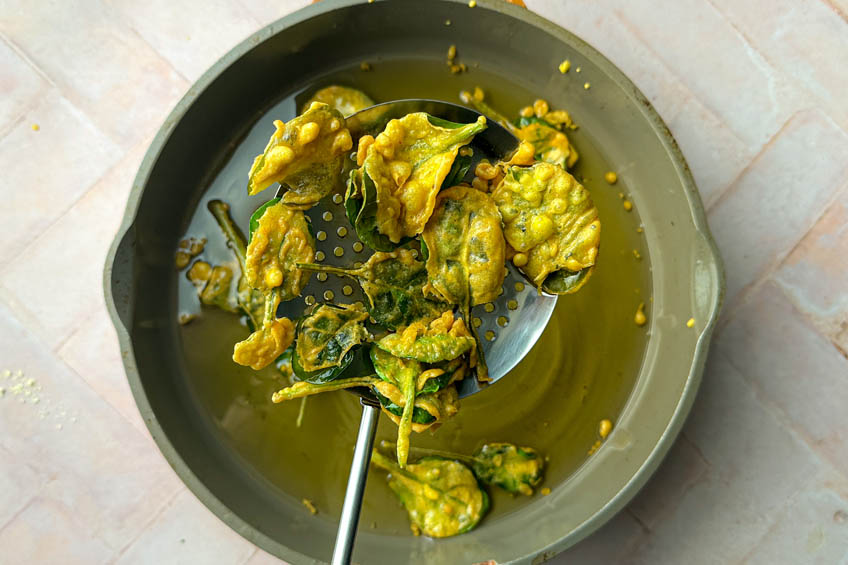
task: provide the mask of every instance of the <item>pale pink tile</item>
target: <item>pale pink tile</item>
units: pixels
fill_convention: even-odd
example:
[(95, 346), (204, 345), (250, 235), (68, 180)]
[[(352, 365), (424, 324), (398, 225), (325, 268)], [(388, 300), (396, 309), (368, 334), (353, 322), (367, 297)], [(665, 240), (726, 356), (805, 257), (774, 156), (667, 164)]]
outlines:
[(74, 521), (85, 529), (87, 538), (96, 538), (112, 549), (119, 549), (133, 540), (182, 486), (151, 440), (144, 436), (92, 390), (77, 375), (49, 353), (48, 349), (23, 327), (6, 308), (0, 305), (0, 358), (5, 368), (24, 372), (21, 378), (9, 377), (17, 383), (24, 382), (23, 392), (15, 393), (10, 385), (0, 402), (0, 447), (14, 455), (16, 461), (29, 465), (48, 477), (40, 494), (53, 508), (64, 507)]
[[(105, 308), (102, 287), (102, 276), (106, 254), (123, 216), (124, 209), (133, 178), (146, 149), (143, 142), (127, 154), (52, 226), (38, 226), (38, 231), (30, 234), (31, 243), (0, 273), (0, 286), (16, 312), (53, 348), (61, 343), (95, 310)], [(50, 197), (44, 206), (52, 204), (54, 200)]]
[(710, 225), (725, 262), (727, 275), (727, 303), (731, 304), (739, 291), (757, 279), (771, 266), (785, 257), (816, 221), (845, 182), (848, 171), (848, 135), (819, 110), (798, 113), (759, 155), (728, 192), (709, 212)]
[(768, 282), (736, 310), (734, 316), (717, 338), (719, 346), (728, 357), (731, 364), (751, 382), (764, 400), (778, 407), (807, 442), (838, 469), (848, 470), (848, 360), (840, 354), (832, 344), (807, 323), (773, 282)]
[[(565, 28), (592, 45), (627, 75), (646, 96), (664, 119), (670, 120), (677, 114), (690, 94), (687, 88), (651, 49), (631, 31), (626, 22), (616, 15), (613, 8), (621, 3), (610, 0), (579, 0), (564, 2), (546, 2), (538, 0), (534, 2), (526, 2), (529, 8)], [(580, 80), (575, 68), (579, 64), (576, 60), (570, 72), (573, 80)]]
[[(52, 90), (30, 109), (0, 141), (0, 191), (5, 201), (0, 210), (0, 221), (5, 233), (0, 240), (0, 263), (5, 263), (45, 230), (73, 204), (121, 156), (121, 150), (69, 102)], [(40, 125), (40, 131), (33, 131), (31, 126), (34, 122)]]
[(244, 9), (254, 17), (261, 26), (269, 24), (286, 15), (310, 4), (310, 0), (239, 0), (238, 4), (244, 7)]
[[(848, 88), (848, 74), (845, 67), (845, 60), (848, 55), (848, 22), (831, 7), (819, 0), (772, 0), (767, 7), (757, 2), (741, 2), (734, 0), (710, 0), (741, 29), (744, 34), (772, 66), (779, 69), (793, 80), (794, 84), (811, 92), (844, 125), (848, 124), (848, 97), (844, 96)], [(810, 101), (810, 107), (818, 106), (818, 101)]]
[(707, 470), (708, 466), (698, 451), (685, 436), (681, 434), (656, 472), (628, 506), (628, 508), (646, 527), (651, 528), (674, 511), (685, 493)]
[(91, 536), (84, 526), (80, 525), (73, 509), (69, 509), (48, 499), (40, 497), (35, 500), (4, 528), (0, 532), (0, 563), (5, 565), (30, 564), (95, 565), (108, 562), (112, 557), (114, 552), (97, 539)]
[(812, 489), (798, 494), (790, 503), (780, 517), (778, 521), (753, 550), (746, 561), (752, 564), (771, 565), (777, 563), (801, 563), (829, 565), (848, 558), (848, 502), (828, 489)]
[(625, 562), (633, 547), (637, 546), (646, 536), (645, 530), (629, 512), (621, 511), (606, 524), (588, 537), (549, 561), (550, 565), (566, 565), (584, 563), (620, 563)]
[(686, 158), (706, 206), (709, 207), (752, 161), (755, 152), (738, 138), (727, 124), (723, 123), (716, 117), (694, 97), (690, 97), (668, 124)]
[(140, 37), (123, 24), (110, 7), (99, 2), (27, 2), (23, 0), (12, 0), (6, 3), (0, 17), (0, 30), (32, 60), (62, 91), (65, 96), (89, 115), (95, 123), (125, 149), (131, 147), (157, 129), (168, 113), (187, 88), (188, 83)]
[(142, 564), (173, 565), (203, 563), (243, 563), (254, 551), (254, 546), (232, 530), (203, 505), (191, 492), (184, 490), (175, 499), (138, 538), (123, 553), (117, 561), (118, 565)]
[(754, 150), (767, 142), (796, 110), (799, 97), (797, 90), (756, 51), (712, 5), (701, 0), (680, 0), (673, 2), (661, 0), (650, 0), (641, 2), (616, 3), (616, 12), (653, 51), (705, 105), (723, 123), (727, 124), (739, 139)]
[(129, 0), (115, 0), (112, 5), (123, 15), (130, 26), (180, 73), (191, 81), (195, 80), (225, 53), (259, 28), (259, 23), (237, 3), (226, 0), (185, 0), (178, 2), (163, 0), (140, 2)]
[(805, 486), (821, 464), (763, 405), (739, 373), (718, 353), (710, 357), (700, 392), (684, 431), (704, 456), (710, 467), (692, 487), (683, 494), (675, 510), (654, 526), (648, 539), (628, 560), (634, 563), (690, 563), (695, 558), (700, 563), (738, 563), (768, 530), (786, 501)]
[(774, 275), (775, 280), (779, 283), (799, 309), (808, 317), (817, 328), (836, 343), (844, 353), (848, 351), (848, 277), (845, 261), (848, 256), (848, 194), (844, 194), (834, 203), (786, 259)]
[[(0, 528), (6, 525), (10, 519), (26, 506), (39, 491), (47, 479), (44, 473), (40, 472), (28, 463), (18, 458), (12, 453), (0, 447), (0, 495)], [(7, 382), (0, 380), (0, 387), (8, 386)]]
[(121, 352), (114, 327), (103, 304), (95, 310), (60, 348), (57, 353), (70, 367), (88, 383), (90, 387), (109, 403), (146, 436), (148, 433), (132, 395), (122, 361)]
[(0, 133), (5, 132), (8, 127), (43, 96), (50, 85), (37, 71), (4, 41), (0, 38), (0, 67), (3, 71), (0, 89)]

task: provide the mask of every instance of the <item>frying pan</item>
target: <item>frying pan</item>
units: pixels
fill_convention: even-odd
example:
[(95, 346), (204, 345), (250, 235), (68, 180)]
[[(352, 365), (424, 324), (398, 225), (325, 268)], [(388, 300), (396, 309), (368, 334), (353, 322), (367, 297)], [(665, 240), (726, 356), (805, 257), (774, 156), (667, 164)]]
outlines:
[[(187, 352), (183, 330), (177, 321), (181, 305), (180, 275), (174, 270), (174, 250), (212, 191), (224, 191), (231, 200), (244, 198), (244, 172), (255, 152), (253, 134), (266, 140), (271, 131), (255, 129), (271, 108), (286, 120), (294, 114), (293, 100), (315, 85), (340, 80), (368, 84), (367, 75), (357, 74), (361, 62), (368, 61), (386, 89), (385, 98), (426, 97), (447, 99), (479, 81), (499, 95), (490, 101), (512, 116), (518, 107), (517, 93), (532, 93), (570, 111), (581, 128), (572, 134), (584, 164), (577, 168), (599, 205), (606, 235), (633, 233), (639, 225), (643, 280), (632, 281), (638, 296), (605, 296), (604, 270), (621, 263), (631, 250), (614, 248), (604, 237), (596, 276), (570, 303), (608, 312), (613, 304), (634, 304), (612, 312), (631, 326), (636, 303), (643, 297), (649, 322), (642, 332), (633, 368), (617, 372), (607, 390), (620, 396), (613, 433), (598, 451), (554, 477), (558, 452), (551, 453), (550, 496), (536, 497), (490, 517), (471, 533), (444, 540), (411, 537), (405, 529), (360, 531), (353, 560), (362, 563), (539, 563), (581, 540), (620, 510), (649, 478), (676, 437), (694, 400), (723, 293), (723, 271), (692, 176), (671, 134), (643, 95), (605, 58), (574, 35), (524, 9), (496, 0), (479, 0), (475, 9), (458, 0), (323, 0), (267, 26), (233, 49), (200, 78), (169, 116), (149, 148), (136, 177), (122, 225), (108, 255), (104, 279), (107, 302), (117, 330), (129, 382), (144, 421), (165, 457), (189, 488), (228, 525), (260, 547), (294, 564), (327, 562), (337, 526), (332, 511), (312, 518), (296, 500), (239, 456), (237, 447), (221, 439), (209, 414), (200, 409), (196, 383), (221, 376), (199, 375)], [(601, 359), (592, 371), (601, 380), (604, 364), (625, 355), (601, 336), (574, 349), (565, 338), (555, 346), (575, 358), (558, 369), (567, 373), (583, 354)], [(565, 405), (550, 408), (550, 425), (564, 446), (576, 436), (569, 431), (597, 423), (571, 421), (558, 428), (556, 415)], [(469, 72), (451, 76), (443, 61), (450, 44), (456, 44)], [(603, 190), (625, 192), (635, 207), (630, 216), (608, 203), (616, 200)], [(600, 180), (604, 168), (615, 166), (621, 179), (616, 187), (605, 187)], [(562, 76), (556, 68), (564, 58), (572, 61), (570, 74)], [(249, 157), (232, 177), (227, 164)], [(568, 327), (580, 326), (581, 318), (564, 313)], [(241, 226), (251, 210), (233, 208)], [(350, 453), (341, 454), (339, 468), (348, 469)], [(562, 403), (573, 397), (566, 379)], [(496, 398), (495, 389), (474, 396)], [(281, 469), (291, 462), (283, 455), (277, 462)], [(584, 395), (586, 419), (592, 405)]]

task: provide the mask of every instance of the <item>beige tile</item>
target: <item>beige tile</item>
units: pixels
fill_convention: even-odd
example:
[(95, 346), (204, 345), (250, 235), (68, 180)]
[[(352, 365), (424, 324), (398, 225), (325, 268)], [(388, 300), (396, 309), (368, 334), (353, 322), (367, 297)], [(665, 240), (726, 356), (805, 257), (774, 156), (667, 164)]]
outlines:
[(634, 31), (720, 121), (732, 129), (735, 135), (753, 149), (757, 149), (766, 143), (796, 110), (801, 96), (779, 71), (775, 70), (711, 4), (702, 0), (679, 0), (671, 3), (661, 0), (649, 0), (641, 2), (616, 3), (616, 12), (632, 27)]
[(290, 13), (310, 4), (310, 0), (239, 0), (239, 4), (244, 7), (245, 10), (252, 15), (261, 26), (265, 26)]
[(729, 126), (723, 123), (694, 97), (690, 97), (668, 124), (683, 153), (692, 172), (705, 204), (708, 208), (720, 195), (740, 174), (751, 163), (755, 153), (739, 139), (734, 134)]
[(111, 8), (99, 2), (27, 2), (23, 0), (10, 0), (0, 15), (0, 30), (32, 60), (61, 90), (63, 94), (90, 117), (94, 123), (124, 149), (128, 149), (157, 129), (167, 114), (187, 88), (188, 83), (140, 37), (124, 26)]
[[(675, 117), (690, 94), (687, 88), (659, 57), (640, 39), (634, 34), (629, 23), (615, 13), (614, 8), (621, 3), (610, 0), (579, 0), (564, 2), (553, 2), (537, 0), (526, 4), (534, 11), (563, 27), (589, 43), (608, 58), (628, 76), (645, 95), (666, 121)], [(576, 72), (576, 67), (569, 72)], [(577, 79), (579, 75), (571, 77)]]
[(156, 519), (136, 541), (126, 549), (117, 561), (117, 565), (146, 564), (154, 563), (164, 565), (204, 563), (243, 563), (254, 551), (254, 546), (225, 525), (188, 491), (184, 490), (175, 499)]
[(827, 211), (787, 258), (774, 275), (775, 279), (787, 293), (795, 304), (812, 322), (817, 328), (837, 344), (844, 353), (848, 352), (848, 295), (845, 291), (848, 286), (848, 271), (845, 267), (845, 259), (848, 255), (848, 191), (846, 191)]
[(820, 0), (780, 0), (739, 2), (734, 0), (712, 0), (717, 6), (759, 50), (770, 64), (789, 76), (795, 85), (808, 91), (818, 99), (809, 101), (809, 107), (823, 105), (843, 126), (848, 124), (848, 98), (844, 94), (848, 89), (848, 73), (845, 68), (845, 56), (835, 56), (839, 53), (846, 54), (846, 38), (848, 34), (848, 22), (827, 3)]
[(817, 220), (843, 185), (848, 174), (848, 135), (825, 115), (818, 111), (798, 113), (759, 155), (725, 196), (710, 210), (709, 219), (712, 230), (726, 264), (727, 278), (727, 304), (732, 304), (739, 291), (756, 280), (785, 257)]
[(0, 133), (5, 132), (15, 120), (21, 117), (27, 109), (33, 106), (44, 94), (50, 86), (46, 80), (6, 42), (0, 39), (0, 66), (3, 70), (2, 80), (0, 80), (0, 101)]
[(814, 489), (800, 494), (792, 500), (777, 522), (746, 558), (748, 563), (768, 565), (779, 563), (809, 563), (824, 564), (844, 563), (848, 558), (848, 502), (828, 489)]
[(129, 0), (115, 0), (112, 5), (121, 13), (132, 28), (179, 72), (190, 81), (194, 81), (220, 57), (260, 27), (258, 21), (236, 3), (226, 0), (185, 0), (178, 2), (163, 0), (140, 2)]
[[(0, 486), (0, 529), (4, 526), (33, 499), (47, 480), (46, 475), (36, 469), (26, 462), (16, 458), (14, 454), (0, 447)], [(9, 386), (6, 382), (0, 381), (0, 387)]]
[(14, 309), (39, 335), (50, 347), (55, 347), (66, 339), (94, 310), (104, 308), (102, 277), (106, 254), (123, 216), (124, 209), (133, 178), (146, 149), (146, 143), (142, 142), (126, 155), (52, 226), (43, 226), (30, 245), (0, 273), (0, 285), (7, 300), (11, 301)]
[(651, 528), (673, 512), (684, 495), (703, 475), (708, 470), (708, 465), (698, 451), (682, 433), (659, 468), (627, 508), (647, 527)]
[[(5, 307), (0, 306), (0, 370), (11, 369), (14, 375), (5, 379), (7, 391), (0, 401), (0, 447), (13, 454), (16, 462), (28, 465), (48, 478), (40, 494), (52, 509), (63, 508), (85, 535), (75, 542), (84, 548), (88, 539), (96, 539), (115, 551), (133, 540), (182, 486), (151, 440), (144, 436), (92, 390), (77, 375), (49, 353), (42, 343), (24, 328)], [(18, 369), (24, 374), (16, 379)]]
[(122, 415), (146, 436), (148, 432), (133, 398), (124, 368), (115, 330), (104, 306), (100, 305), (59, 349), (58, 354), (74, 371), (84, 379), (93, 390), (108, 402)]
[(78, 523), (74, 510), (65, 507), (48, 499), (38, 497), (10, 523), (0, 531), (0, 563), (12, 565), (19, 564), (95, 565), (108, 562), (114, 553), (99, 540), (90, 536), (87, 530)]
[(683, 494), (675, 510), (653, 527), (647, 542), (632, 555), (630, 562), (648, 564), (665, 563), (737, 563), (748, 553), (769, 529), (778, 513), (792, 496), (803, 489), (821, 466), (809, 450), (766, 409), (740, 374), (719, 354), (712, 354), (699, 394), (684, 432), (704, 456), (710, 467), (694, 485)]
[[(44, 231), (59, 217), (117, 161), (122, 151), (69, 102), (52, 89), (32, 107), (0, 141), (0, 191), (5, 201), (0, 210), (0, 220), (4, 227), (4, 234), (0, 241), (0, 264), (4, 264), (12, 257), (20, 253), (27, 244)], [(37, 132), (32, 130), (31, 123), (38, 123), (41, 129)]]
[(736, 369), (755, 386), (759, 396), (779, 409), (814, 450), (830, 461), (836, 468), (848, 473), (848, 379), (848, 360), (826, 339), (807, 323), (774, 282), (768, 282), (740, 307), (731, 321), (719, 334), (718, 343)]

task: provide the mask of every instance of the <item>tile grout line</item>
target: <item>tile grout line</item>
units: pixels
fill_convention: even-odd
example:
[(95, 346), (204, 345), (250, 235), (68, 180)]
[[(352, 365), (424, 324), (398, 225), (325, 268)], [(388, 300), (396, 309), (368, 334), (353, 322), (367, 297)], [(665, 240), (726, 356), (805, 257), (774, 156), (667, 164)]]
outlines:
[(125, 544), (121, 549), (117, 550), (115, 555), (110, 563), (113, 564), (117, 562), (148, 530), (149, 526), (153, 524), (158, 518), (164, 514), (166, 510), (172, 507), (177, 498), (184, 492), (188, 492), (188, 488), (180, 480), (180, 484), (171, 497), (167, 499), (153, 515), (139, 530), (138, 534)]
[[(719, 353), (735, 371), (744, 385), (749, 388), (758, 403), (763, 407), (765, 411), (773, 417), (795, 441), (799, 443), (820, 467), (824, 468), (848, 482), (848, 474), (845, 473), (832, 462), (817, 451), (813, 445), (814, 442), (810, 441), (803, 432), (796, 429), (788, 415), (784, 411), (765, 396), (761, 387), (746, 376), (744, 371), (737, 366), (732, 357), (723, 351)], [(794, 310), (794, 305), (789, 304)]]
[[(4, 262), (7, 266), (14, 262), (32, 247), (36, 245), (42, 237), (46, 237), (47, 232), (62, 219), (79, 203), (88, 196), (97, 185), (105, 178), (116, 170), (122, 163), (124, 159), (141, 145), (150, 145), (153, 136), (146, 135), (135, 145), (125, 150), (104, 170), (102, 174), (94, 179), (80, 196), (70, 203), (63, 212), (47, 225), (43, 229), (39, 235), (22, 249), (6, 258)], [(111, 141), (111, 138), (100, 130), (95, 124), (68, 99), (63, 96), (61, 97), (73, 106), (75, 110), (82, 113), (86, 118), (89, 124), (105, 137)]]
[(710, 204), (705, 208), (708, 214), (734, 192), (739, 182), (774, 144), (787, 129), (792, 121), (798, 116), (806, 110), (797, 110), (791, 114), (775, 133), (762, 145), (752, 157), (748, 164), (742, 168), (733, 180), (713, 198)]
[(26, 510), (32, 506), (41, 493), (41, 489), (39, 489), (39, 492), (35, 494), (0, 527), (0, 534), (10, 525)]
[[(827, 212), (844, 194), (848, 194), (848, 182), (834, 191), (834, 195), (824, 205), (821, 211), (791, 247), (784, 253), (776, 256), (756, 279), (741, 289), (731, 301), (725, 304), (722, 310), (729, 313), (725, 316), (721, 316), (717, 324), (716, 333), (733, 320), (738, 305), (742, 304), (757, 292), (761, 286), (773, 278), (774, 273), (784, 264), (786, 260), (821, 220)], [(809, 317), (799, 311), (801, 318), (808, 321)], [(827, 342), (833, 342), (826, 335)], [(822, 334), (814, 327), (817, 333)]]
[[(736, 22), (730, 16), (726, 14), (715, 4), (715, 0), (705, 0), (732, 28), (743, 41), (749, 46), (751, 50), (759, 55), (768, 67), (778, 73), (778, 76), (788, 79), (791, 78), (780, 70), (780, 66), (775, 66), (766, 49), (761, 49), (756, 46), (754, 40), (748, 36)], [(818, 102), (826, 102), (819, 95), (812, 91), (806, 86), (808, 81), (788, 81), (788, 84), (796, 84), (800, 85), (800, 91), (807, 94), (812, 97)], [(801, 110), (819, 109), (836, 123), (841, 129), (845, 129), (842, 123), (837, 122), (829, 113), (825, 112), (820, 104), (801, 108)], [(830, 0), (824, 0), (826, 3)], [(842, 15), (837, 11), (840, 16)]]
[(45, 71), (38, 66), (16, 43), (9, 38), (0, 29), (0, 39), (5, 43), (28, 65), (49, 84), (58, 90), (62, 90), (58, 86)]

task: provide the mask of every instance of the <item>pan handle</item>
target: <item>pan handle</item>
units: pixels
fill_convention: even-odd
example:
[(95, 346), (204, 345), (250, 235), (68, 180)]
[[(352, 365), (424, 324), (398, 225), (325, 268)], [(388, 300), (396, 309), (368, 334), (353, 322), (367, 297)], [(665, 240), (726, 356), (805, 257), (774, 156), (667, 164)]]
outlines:
[(113, 244), (110, 250), (104, 272), (104, 284), (107, 304), (114, 322), (122, 324), (125, 330), (131, 326), (131, 317), (135, 274), (134, 269), (134, 261), (136, 242), (136, 233), (135, 226), (131, 225)]
[(366, 399), (361, 399), (363, 408), (360, 425), (338, 529), (331, 565), (349, 565), (351, 557), (357, 529), (361, 507), (364, 488), (366, 483), (372, 448), (380, 412), (378, 407)]

